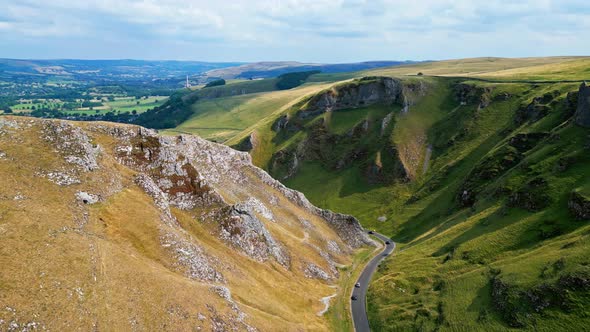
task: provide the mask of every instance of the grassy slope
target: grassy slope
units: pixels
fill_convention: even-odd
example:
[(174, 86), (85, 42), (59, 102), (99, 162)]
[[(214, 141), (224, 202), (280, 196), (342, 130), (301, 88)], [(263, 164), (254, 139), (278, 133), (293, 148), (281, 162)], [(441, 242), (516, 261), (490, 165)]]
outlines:
[[(421, 72), (425, 75), (447, 76), (454, 77), (483, 77), (513, 79), (535, 79), (541, 77), (542, 80), (578, 80), (590, 78), (587, 72), (571, 70), (579, 65), (587, 69), (590, 58), (586, 57), (548, 57), (546, 58), (478, 58), (442, 61), (422, 64), (393, 67), (386, 69), (378, 69), (366, 72), (367, 75), (383, 75), (388, 76), (411, 75), (416, 75)], [(528, 75), (530, 72), (538, 74), (543, 73), (542, 75)], [(520, 72), (523, 75), (513, 75)]]
[[(569, 124), (554, 130), (559, 139), (555, 142), (545, 142), (526, 154), (526, 158), (516, 167), (497, 179), (481, 183), (489, 190), (473, 209), (458, 209), (456, 201), (458, 188), (478, 161), (495, 147), (506, 144), (506, 135), (503, 129), (512, 125), (514, 103), (507, 101), (489, 107), (479, 113), (469, 139), (455, 146), (438, 157), (424, 187), (433, 186), (433, 190), (421, 190), (420, 201), (390, 211), (394, 222), (384, 225), (375, 225), (401, 242), (400, 250), (381, 270), (370, 291), (370, 315), (376, 329), (393, 330), (421, 329), (460, 330), (507, 330), (506, 322), (493, 310), (490, 295), (490, 270), (497, 269), (503, 278), (524, 290), (548, 281), (553, 281), (568, 271), (583, 270), (588, 262), (587, 252), (590, 246), (587, 235), (590, 228), (587, 223), (574, 220), (567, 210), (567, 199), (571, 190), (579, 186), (586, 187), (590, 177), (590, 170), (586, 167), (589, 158), (580, 156), (588, 131)], [(494, 188), (506, 187), (515, 191), (534, 177), (542, 177), (550, 183), (548, 193), (552, 204), (537, 213), (506, 206), (507, 196), (496, 197)], [(536, 315), (525, 323), (528, 328), (548, 331), (565, 328), (569, 330), (579, 329), (589, 322), (579, 312), (569, 316), (559, 310), (548, 310), (543, 316)], [(539, 122), (521, 130), (533, 132), (551, 130), (558, 127), (562, 120), (561, 112), (554, 112)], [(578, 160), (564, 173), (555, 172), (555, 165), (559, 159), (572, 154), (578, 155)], [(531, 87), (511, 85), (499, 87), (517, 94)], [(551, 86), (531, 91), (535, 95), (544, 90), (560, 89), (571, 90), (572, 86)], [(565, 259), (565, 268), (556, 271), (552, 266), (560, 259)], [(587, 304), (589, 298), (584, 296), (575, 311)], [(563, 244), (576, 242), (571, 248), (563, 249)], [(550, 269), (549, 276), (542, 274), (543, 269)], [(449, 172), (444, 165), (454, 165)]]
[[(166, 131), (170, 133), (180, 132), (197, 134), (205, 138), (224, 142), (241, 135), (253, 126), (257, 125), (266, 118), (281, 111), (300, 96), (310, 93), (322, 88), (322, 85), (309, 85), (290, 90), (248, 94), (234, 96), (200, 100), (193, 105), (194, 115), (189, 119), (176, 128)], [(229, 84), (225, 89), (231, 89)]]

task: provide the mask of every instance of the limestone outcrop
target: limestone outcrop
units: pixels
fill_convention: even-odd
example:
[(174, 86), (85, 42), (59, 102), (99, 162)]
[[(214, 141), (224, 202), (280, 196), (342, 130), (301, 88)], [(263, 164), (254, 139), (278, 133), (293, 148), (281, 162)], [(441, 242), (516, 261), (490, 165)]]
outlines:
[(379, 103), (386, 104), (391, 104), (402, 100), (402, 83), (398, 80), (387, 77), (367, 77), (340, 85), (335, 86), (330, 89), (312, 97), (301, 110), (297, 113), (299, 118), (307, 118), (329, 111), (335, 111), (353, 108), (364, 107)]

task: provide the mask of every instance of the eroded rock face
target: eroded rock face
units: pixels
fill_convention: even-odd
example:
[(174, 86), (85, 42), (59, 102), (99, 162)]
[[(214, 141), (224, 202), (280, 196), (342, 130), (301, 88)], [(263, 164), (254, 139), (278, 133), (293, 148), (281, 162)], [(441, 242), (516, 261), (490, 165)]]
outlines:
[(100, 146), (94, 146), (85, 132), (78, 127), (76, 127), (66, 122), (43, 121), (43, 139), (51, 143), (67, 162), (78, 167), (82, 171), (90, 171), (98, 169), (97, 158), (101, 150)]
[(272, 214), (258, 201), (249, 200), (243, 203), (239, 203), (232, 206), (229, 211), (227, 216), (220, 218), (220, 237), (231, 245), (237, 248), (249, 256), (259, 261), (265, 261), (272, 257), (280, 264), (286, 268), (290, 267), (290, 258), (289, 254), (285, 249), (272, 235), (256, 215), (256, 212), (266, 217), (272, 217)]
[(329, 111), (335, 111), (353, 108), (364, 107), (379, 103), (388, 104), (392, 104), (402, 98), (402, 85), (400, 81), (389, 77), (366, 77), (356, 81), (346, 84), (340, 86), (336, 86), (329, 90), (319, 94), (310, 99), (307, 104), (297, 115), (301, 118), (306, 118)]
[[(234, 150), (226, 146), (210, 142), (195, 136), (182, 135), (177, 137), (158, 136), (155, 132), (143, 128), (135, 130), (134, 134), (120, 130), (115, 134), (127, 140), (130, 145), (123, 145), (116, 148), (120, 153), (120, 161), (126, 165), (145, 171), (165, 194), (171, 205), (184, 209), (189, 209), (200, 204), (219, 204), (228, 206), (214, 188), (218, 184), (224, 181), (228, 181), (238, 184), (247, 182), (248, 178), (245, 174), (246, 169), (252, 171), (265, 183), (276, 189), (290, 200), (314, 214), (324, 218), (341, 237), (346, 242), (353, 247), (374, 243), (364, 233), (357, 219), (351, 216), (339, 214), (317, 208), (308, 201), (303, 194), (290, 189), (271, 177), (261, 169), (252, 165), (250, 154)], [(157, 174), (150, 174), (150, 170), (158, 170)]]
[(578, 94), (577, 107), (575, 115), (574, 114), (576, 124), (583, 127), (590, 128), (590, 87), (585, 82), (580, 85)]
[(487, 87), (482, 87), (470, 84), (457, 84), (454, 89), (456, 99), (458, 100), (461, 105), (478, 104), (478, 109), (482, 109), (486, 107), (492, 102), (491, 95), (493, 88)]

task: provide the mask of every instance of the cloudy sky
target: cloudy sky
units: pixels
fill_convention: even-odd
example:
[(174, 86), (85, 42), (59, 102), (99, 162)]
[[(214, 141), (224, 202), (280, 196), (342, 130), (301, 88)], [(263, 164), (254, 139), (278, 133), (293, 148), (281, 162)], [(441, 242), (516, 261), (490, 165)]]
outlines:
[(0, 0), (0, 58), (62, 58), (113, 59), (117, 58), (222, 61), (294, 60), (310, 62), (339, 62), (373, 60), (416, 60), (495, 56), (515, 57), (557, 55), (590, 55), (590, 0), (301, 0), (261, 1), (253, 0)]

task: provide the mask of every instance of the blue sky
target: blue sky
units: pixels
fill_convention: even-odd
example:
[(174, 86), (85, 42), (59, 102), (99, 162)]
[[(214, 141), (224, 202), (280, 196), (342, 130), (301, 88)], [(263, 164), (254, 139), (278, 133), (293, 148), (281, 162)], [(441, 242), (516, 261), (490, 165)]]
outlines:
[(446, 59), (485, 56), (515, 57), (561, 55), (590, 55), (590, 0), (489, 0), (485, 1), (449, 0), (292, 0), (273, 1), (237, 0), (232, 1), (170, 0), (50, 0), (0, 0), (0, 58), (165, 59), (219, 61), (295, 60), (306, 62), (342, 62), (372, 60), (407, 60)]

